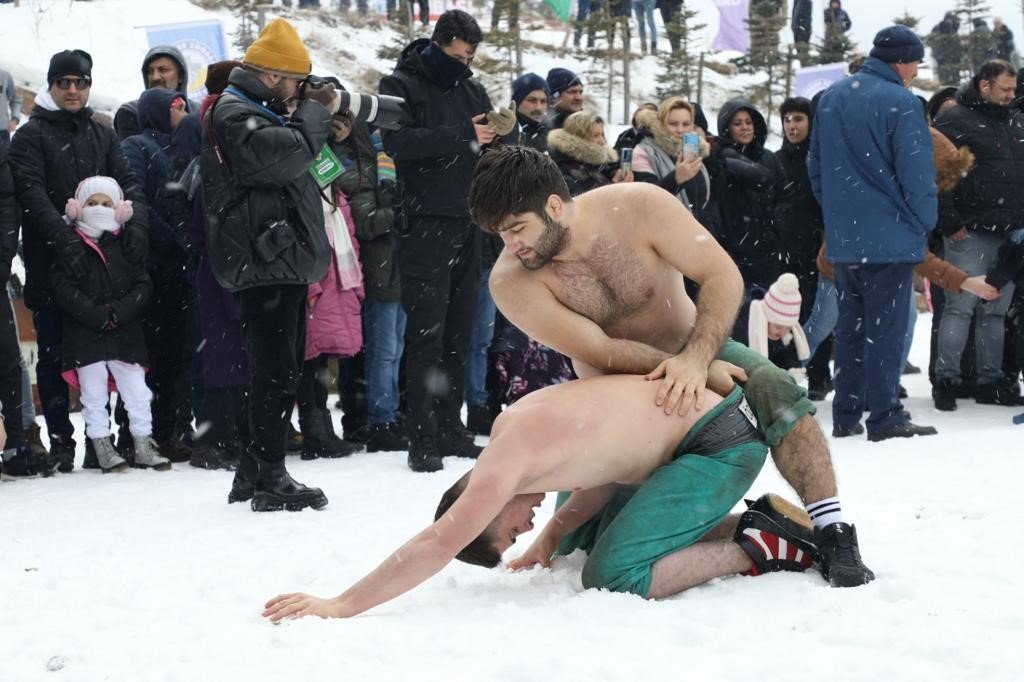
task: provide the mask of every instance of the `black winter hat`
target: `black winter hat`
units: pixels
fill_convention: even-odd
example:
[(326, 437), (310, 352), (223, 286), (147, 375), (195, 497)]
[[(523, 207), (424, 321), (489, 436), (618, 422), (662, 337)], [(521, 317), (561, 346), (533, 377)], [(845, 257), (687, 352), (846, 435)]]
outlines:
[(581, 83), (580, 78), (573, 72), (568, 69), (557, 67), (550, 70), (547, 75), (547, 83), (552, 97), (557, 98), (560, 96), (561, 92)]
[(547, 81), (537, 74), (532, 72), (523, 74), (514, 80), (512, 87), (512, 98), (518, 107), (531, 92), (538, 90), (544, 91), (546, 95), (550, 96), (550, 93)]
[(76, 75), (91, 78), (91, 72), (93, 61), (90, 54), (80, 49), (60, 51), (51, 57), (47, 74), (47, 85), (52, 85), (53, 81), (63, 76)]
[(886, 63), (909, 63), (922, 61), (925, 53), (924, 46), (921, 40), (910, 28), (900, 25), (894, 25), (881, 30), (875, 36), (870, 56)]

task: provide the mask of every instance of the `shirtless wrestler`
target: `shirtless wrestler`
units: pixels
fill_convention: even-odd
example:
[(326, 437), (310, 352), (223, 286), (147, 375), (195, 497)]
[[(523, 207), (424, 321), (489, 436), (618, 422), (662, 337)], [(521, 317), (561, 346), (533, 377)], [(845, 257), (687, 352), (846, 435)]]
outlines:
[[(727, 340), (742, 298), (742, 278), (726, 252), (675, 198), (656, 186), (638, 182), (609, 186), (571, 198), (554, 161), (533, 149), (506, 147), (487, 153), (478, 165), (469, 199), (474, 221), (485, 231), (499, 234), (506, 245), (491, 273), (490, 289), (497, 306), (511, 323), (539, 342), (571, 357), (579, 377), (616, 373), (643, 374), (650, 380), (660, 380), (655, 402), (668, 414), (703, 408), (709, 364), (716, 357), (746, 370), (745, 393), (760, 423), (778, 470), (800, 495), (814, 523), (822, 574), (834, 586), (858, 586), (875, 577), (861, 560), (854, 527), (843, 521), (828, 445), (812, 415), (816, 409), (789, 375), (741, 344)], [(696, 306), (684, 290), (684, 276), (700, 286)]]
[(660, 387), (638, 376), (614, 375), (578, 380), (541, 389), (521, 399), (497, 418), (490, 440), (474, 467), (443, 495), (434, 523), (412, 538), (363, 579), (335, 598), (323, 599), (304, 594), (285, 594), (268, 601), (263, 615), (274, 621), (303, 616), (350, 617), (396, 597), (433, 576), (454, 558), (493, 567), (519, 535), (533, 529), (534, 510), (548, 491), (574, 490), (518, 564), (546, 563), (562, 540), (578, 533), (609, 505), (621, 488), (629, 488), (629, 499), (591, 545), (583, 573), (584, 585), (634, 593), (651, 598), (671, 595), (721, 575), (809, 568), (814, 550), (810, 519), (798, 507), (763, 498), (739, 518), (726, 515), (752, 485), (768, 454), (741, 391), (736, 387), (724, 399), (716, 393), (705, 393), (703, 409), (672, 418), (650, 407)]

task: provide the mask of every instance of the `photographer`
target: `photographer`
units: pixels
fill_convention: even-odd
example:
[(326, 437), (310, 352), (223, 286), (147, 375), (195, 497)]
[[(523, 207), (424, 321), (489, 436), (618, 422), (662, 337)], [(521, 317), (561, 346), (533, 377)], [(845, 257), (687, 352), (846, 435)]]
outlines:
[[(305, 352), (307, 286), (325, 276), (330, 252), (318, 184), (309, 171), (317, 154), (325, 145), (340, 98), (333, 85), (304, 82), (311, 69), (310, 55), (289, 22), (279, 19), (269, 23), (245, 54), (242, 67), (231, 71), (228, 87), (204, 118), (201, 171), (207, 219), (208, 258), (215, 278), (233, 294), (238, 304), (252, 377), (249, 405), (250, 443), (241, 457), (228, 502), (251, 500), (253, 511), (294, 510), (325, 507), (327, 499), (321, 490), (294, 482), (285, 468), (285, 441)], [(300, 100), (286, 124), (284, 117), (291, 99)]]

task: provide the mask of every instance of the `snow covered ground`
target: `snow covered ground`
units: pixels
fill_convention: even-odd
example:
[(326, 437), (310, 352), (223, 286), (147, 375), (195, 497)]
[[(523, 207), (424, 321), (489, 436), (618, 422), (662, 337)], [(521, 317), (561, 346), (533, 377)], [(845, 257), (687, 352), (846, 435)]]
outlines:
[[(816, 573), (725, 578), (661, 603), (580, 588), (581, 555), (554, 562), (554, 569), (515, 573), (452, 564), (420, 589), (349, 621), (304, 620), (273, 627), (258, 616), (264, 601), (277, 593), (298, 590), (325, 596), (339, 593), (428, 523), (441, 493), (471, 463), (450, 459), (444, 472), (427, 475), (408, 472), (404, 453), (361, 454), (341, 461), (289, 462), (297, 479), (323, 487), (332, 502), (323, 512), (255, 515), (244, 505), (226, 505), (230, 474), (176, 465), (171, 473), (141, 472), (107, 476), (80, 470), (56, 477), (0, 485), (0, 682), (71, 681), (320, 680), (641, 680), (683, 677), (702, 680), (801, 679), (828, 680), (1020, 680), (1024, 619), (1019, 604), (1024, 588), (1014, 509), (1024, 468), (1023, 427), (1010, 424), (1016, 410), (963, 403), (954, 415), (932, 410), (925, 376), (904, 376), (914, 420), (939, 427), (938, 437), (872, 444), (859, 437), (832, 443), (846, 517), (857, 524), (865, 559), (879, 577), (869, 587), (831, 590)], [(148, 3), (119, 0), (22, 0), (22, 9), (0, 4), (0, 64), (38, 86), (53, 51), (82, 46), (96, 57), (94, 103), (111, 107), (138, 95), (145, 39), (142, 25), (199, 19), (207, 15), (183, 0)], [(389, 30), (329, 32), (300, 20), (302, 35), (324, 30), (328, 41), (351, 40), (362, 68), (386, 68), (365, 56), (372, 45), (391, 42)], [(650, 56), (638, 63), (633, 83), (639, 96), (654, 90), (657, 68)], [(769, 463), (752, 491), (793, 494)], [(911, 360), (926, 365), (928, 315), (923, 315)], [(583, 65), (546, 55), (531, 55), (525, 68), (543, 73), (556, 64)], [(330, 68), (332, 54), (313, 52), (317, 68)], [(828, 433), (832, 422), (826, 403), (817, 416)], [(742, 87), (744, 81), (708, 76), (723, 86)], [(538, 528), (551, 513), (551, 498), (537, 517)], [(509, 556), (530, 544), (527, 535)]]
[[(348, 621), (301, 620), (273, 626), (259, 618), (263, 601), (283, 591), (305, 591), (326, 597), (341, 592), (429, 522), (440, 495), (471, 463), (447, 459), (445, 471), (427, 475), (410, 473), (403, 453), (361, 454), (339, 461), (288, 462), (297, 479), (323, 487), (332, 502), (323, 512), (254, 514), (244, 505), (225, 504), (231, 474), (175, 465), (174, 471), (106, 475), (78, 469), (70, 475), (0, 484), (0, 516), (5, 520), (0, 549), (0, 679), (5, 682), (183, 680), (645, 680), (671, 678), (710, 680), (792, 679), (853, 680), (1020, 680), (1024, 623), (1019, 601), (1024, 588), (1014, 511), (1024, 470), (1023, 427), (1010, 424), (1016, 410), (965, 403), (952, 415), (932, 409), (925, 376), (903, 377), (912, 397), (906, 403), (918, 422), (938, 426), (940, 436), (874, 444), (857, 437), (831, 443), (846, 516), (857, 524), (865, 559), (879, 578), (867, 587), (842, 590), (829, 588), (816, 572), (721, 579), (662, 602), (580, 588), (581, 554), (555, 561), (553, 569), (514, 573), (454, 563), (415, 591)], [(769, 462), (752, 491), (793, 495)], [(926, 365), (929, 315), (922, 315), (911, 360)], [(830, 432), (829, 405), (824, 403), (817, 419)], [(537, 517), (538, 529), (551, 513), (551, 495)], [(533, 539), (525, 535), (507, 556), (515, 555)]]

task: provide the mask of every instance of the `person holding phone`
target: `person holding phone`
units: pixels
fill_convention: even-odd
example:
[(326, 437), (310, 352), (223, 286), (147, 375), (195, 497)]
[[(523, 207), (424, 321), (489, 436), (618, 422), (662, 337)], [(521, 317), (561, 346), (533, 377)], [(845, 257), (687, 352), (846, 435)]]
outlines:
[(704, 133), (696, 124), (696, 112), (694, 106), (681, 97), (670, 97), (660, 103), (656, 111), (637, 111), (637, 124), (641, 131), (633, 155), (633, 169), (637, 180), (658, 185), (675, 195), (705, 227), (711, 228), (717, 224), (717, 210), (711, 200), (711, 176), (704, 162), (711, 152)]

